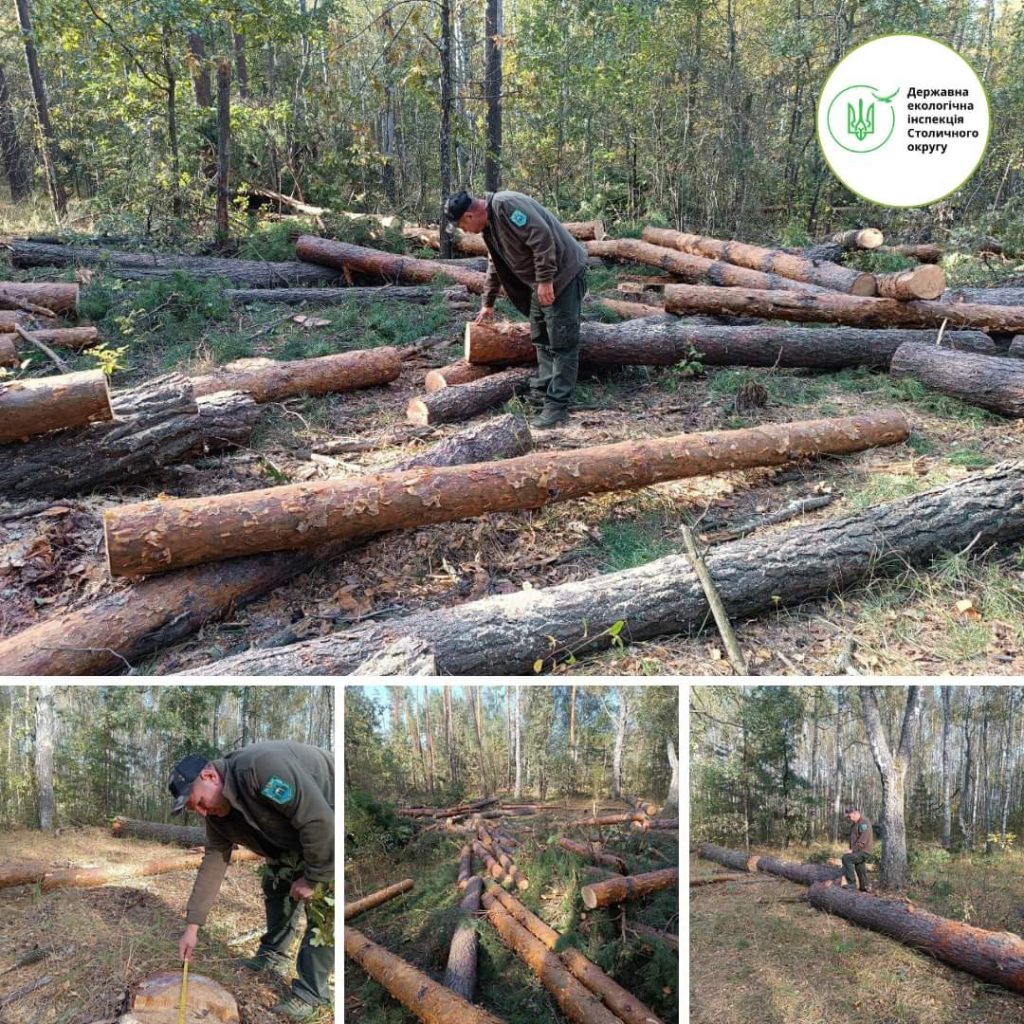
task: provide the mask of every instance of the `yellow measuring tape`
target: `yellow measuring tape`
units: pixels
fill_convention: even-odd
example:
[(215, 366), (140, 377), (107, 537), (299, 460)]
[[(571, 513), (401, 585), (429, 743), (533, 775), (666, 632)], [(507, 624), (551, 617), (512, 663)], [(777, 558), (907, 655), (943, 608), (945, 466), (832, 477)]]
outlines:
[(182, 980), (179, 1003), (178, 1024), (185, 1024), (186, 1016), (187, 985), (188, 971), (188, 960), (183, 962)]

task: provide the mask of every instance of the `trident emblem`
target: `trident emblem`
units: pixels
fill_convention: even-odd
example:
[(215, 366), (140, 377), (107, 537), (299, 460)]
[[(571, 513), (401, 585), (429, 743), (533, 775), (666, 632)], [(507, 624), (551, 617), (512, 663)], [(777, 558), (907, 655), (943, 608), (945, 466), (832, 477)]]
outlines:
[(864, 108), (864, 101), (862, 97), (857, 102), (857, 108), (856, 113), (852, 103), (847, 103), (847, 131), (856, 137), (859, 142), (863, 142), (868, 135), (874, 133), (875, 127), (875, 106), (872, 102), (868, 108), (866, 118)]

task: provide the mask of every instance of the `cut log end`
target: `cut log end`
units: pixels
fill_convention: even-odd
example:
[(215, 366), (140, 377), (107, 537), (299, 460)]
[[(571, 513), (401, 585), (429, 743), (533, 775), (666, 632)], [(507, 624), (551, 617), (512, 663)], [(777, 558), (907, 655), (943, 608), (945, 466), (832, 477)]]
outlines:
[(414, 397), (408, 401), (406, 413), (407, 421), (411, 424), (422, 426), (430, 425), (430, 414), (428, 406), (422, 398), (418, 397)]
[(867, 273), (862, 273), (852, 282), (850, 290), (850, 294), (854, 295), (872, 297), (878, 295), (878, 289), (874, 275)]

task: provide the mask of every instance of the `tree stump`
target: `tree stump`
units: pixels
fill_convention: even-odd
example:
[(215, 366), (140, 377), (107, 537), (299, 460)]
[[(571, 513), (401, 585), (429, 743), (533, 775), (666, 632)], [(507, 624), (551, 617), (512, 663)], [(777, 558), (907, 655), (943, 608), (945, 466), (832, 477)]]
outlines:
[[(146, 978), (139, 986), (132, 1001), (132, 1012), (140, 1024), (178, 1024), (178, 1015), (182, 976), (181, 972), (163, 972)], [(186, 1024), (241, 1024), (236, 999), (222, 986), (208, 977), (190, 972), (187, 985), (186, 1012)]]

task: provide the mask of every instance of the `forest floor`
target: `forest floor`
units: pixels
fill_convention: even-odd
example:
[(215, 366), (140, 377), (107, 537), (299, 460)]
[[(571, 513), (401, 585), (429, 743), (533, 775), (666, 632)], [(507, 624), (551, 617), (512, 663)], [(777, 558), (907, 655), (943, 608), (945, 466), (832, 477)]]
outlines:
[[(491, 595), (552, 586), (626, 568), (684, 549), (679, 525), (689, 520), (710, 544), (715, 534), (805, 496), (829, 496), (829, 506), (771, 529), (782, 530), (850, 513), (945, 483), (1002, 460), (1024, 457), (1024, 421), (1007, 420), (880, 372), (710, 368), (695, 377), (673, 368), (632, 368), (580, 380), (573, 419), (564, 430), (534, 433), (537, 450), (556, 450), (679, 433), (863, 413), (896, 405), (906, 413), (913, 429), (907, 444), (846, 456), (660, 484), (649, 488), (395, 533), (371, 540), (131, 668), (145, 673), (209, 670), (220, 657)], [(389, 386), (322, 398), (297, 399), (265, 406), (249, 448), (168, 468), (157, 477), (87, 497), (63, 500), (36, 514), (14, 518), (0, 506), (0, 638), (122, 587), (107, 578), (100, 525), (103, 509), (166, 494), (188, 498), (372, 471), (459, 431), (465, 424), (412, 428), (404, 418), (408, 399), (421, 393), (424, 372), (459, 358), (465, 309), (446, 306), (441, 290), (429, 306), (379, 302), (356, 306), (228, 306), (216, 285), (184, 278), (142, 285), (118, 281), (96, 271), (83, 290), (82, 317), (98, 324), (110, 350), (121, 348), (112, 385), (125, 388), (169, 369), (195, 373), (245, 355), (289, 359), (389, 344), (401, 345), (447, 330), (452, 342), (408, 362), (401, 377)], [(1001, 550), (944, 556), (933, 564), (853, 586), (841, 594), (733, 623), (754, 674), (1024, 674), (1024, 546)], [(608, 647), (575, 659), (571, 650), (545, 660), (543, 668), (561, 673), (727, 675), (731, 669), (716, 631), (669, 636), (631, 645), (610, 637)], [(1016, 262), (961, 259), (946, 268), (950, 286), (1002, 284), (1024, 271)], [(741, 386), (753, 379), (768, 388), (767, 406), (738, 414), (734, 403)], [(620, 273), (645, 269), (625, 266), (591, 272), (591, 292), (612, 290)], [(11, 271), (0, 264), (0, 277), (70, 278), (74, 271)], [(266, 258), (284, 258), (289, 250), (278, 235)], [(303, 327), (292, 319), (297, 314), (328, 321), (323, 327)], [(74, 370), (96, 366), (95, 356), (70, 358)], [(35, 356), (28, 373), (52, 369)], [(517, 400), (506, 411), (526, 411)]]
[[(82, 1024), (112, 1020), (127, 1009), (132, 988), (150, 974), (181, 969), (176, 947), (184, 926), (184, 910), (195, 876), (194, 870), (126, 880), (89, 888), (61, 888), (43, 894), (35, 885), (3, 890), (3, 948), (0, 972), (35, 947), (53, 950), (45, 960), (0, 974), (0, 999), (46, 975), (54, 981), (3, 1009), (4, 1024)], [(271, 982), (239, 965), (237, 960), (254, 954), (265, 925), (258, 863), (231, 865), (207, 925), (203, 930), (190, 969), (218, 981), (236, 997), (242, 1024), (282, 1024), (271, 1008), (283, 994)], [(175, 848), (155, 842), (114, 838), (106, 828), (69, 827), (50, 837), (33, 830), (7, 831), (0, 840), (0, 862), (43, 861), (58, 867), (115, 865), (165, 857)], [(334, 1014), (322, 1010), (314, 1024), (333, 1024)]]
[[(678, 934), (679, 894), (676, 889), (664, 890), (640, 902), (624, 903), (624, 912), (611, 908), (590, 912), (584, 911), (578, 890), (585, 884), (583, 860), (557, 847), (558, 837), (583, 838), (580, 829), (565, 833), (565, 821), (591, 811), (588, 803), (574, 802), (530, 816), (503, 819), (502, 829), (522, 844), (513, 852), (516, 865), (530, 882), (527, 891), (513, 891), (517, 898), (669, 1024), (679, 1020), (678, 957), (659, 944), (619, 930), (633, 921)], [(466, 837), (434, 831), (421, 833), (405, 846), (388, 851), (354, 852), (350, 838), (346, 845), (345, 898), (349, 902), (409, 876), (415, 881), (413, 890), (351, 920), (352, 927), (437, 980), (443, 978), (462, 893), (457, 887), (459, 851)], [(495, 929), (482, 919), (478, 923), (477, 1003), (509, 1024), (564, 1024), (564, 1018), (537, 977), (502, 941)], [(354, 1024), (415, 1024), (416, 1019), (350, 960), (345, 961), (345, 1021)], [(631, 874), (678, 865), (678, 834), (673, 832), (627, 833), (619, 826), (604, 829), (607, 848), (623, 857)]]
[[(748, 881), (716, 884), (690, 890), (690, 1011), (692, 1024), (827, 1024), (853, 1016), (880, 1024), (1010, 1024), (1021, 1020), (1021, 996), (950, 967), (895, 940), (823, 912), (798, 899), (807, 891), (805, 886), (760, 873)], [(905, 895), (919, 908), (988, 930), (1024, 933), (1024, 855), (1018, 853), (952, 858), (942, 850), (929, 850), (913, 861)], [(822, 860), (823, 849), (790, 846), (786, 849), (755, 851), (797, 861)], [(694, 855), (690, 865), (691, 878), (708, 877), (726, 870)], [(828, 852), (837, 857), (841, 851), (837, 845)]]

